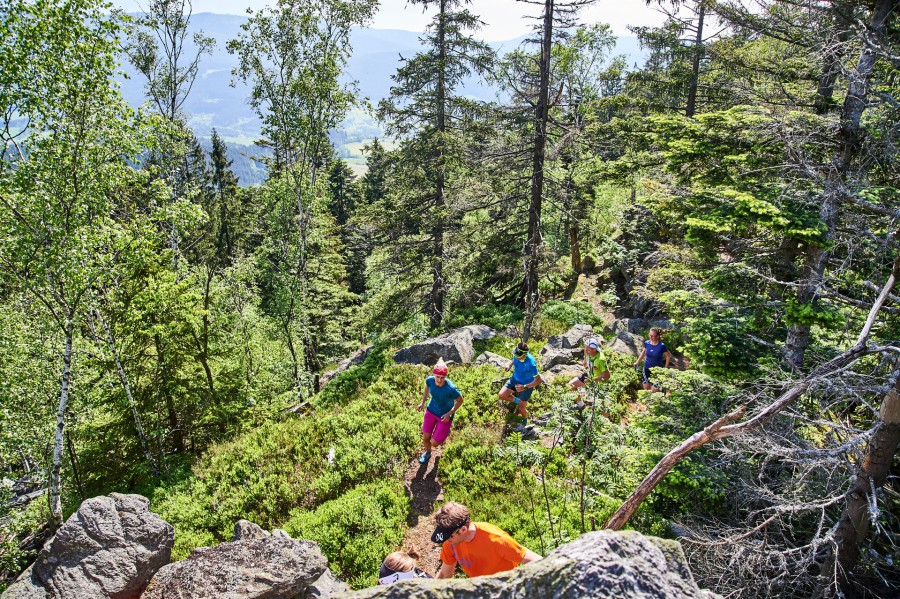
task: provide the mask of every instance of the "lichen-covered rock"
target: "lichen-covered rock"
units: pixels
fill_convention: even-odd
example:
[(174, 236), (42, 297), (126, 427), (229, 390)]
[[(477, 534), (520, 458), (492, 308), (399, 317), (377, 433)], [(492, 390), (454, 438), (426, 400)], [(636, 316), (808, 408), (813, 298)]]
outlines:
[(454, 330), (438, 337), (430, 338), (416, 344), (396, 351), (393, 358), (395, 362), (400, 363), (433, 365), (442, 357), (447, 364), (462, 364), (471, 363), (475, 357), (473, 341), (489, 339), (497, 335), (496, 331), (484, 325), (469, 325)]
[(638, 335), (630, 333), (626, 331), (620, 331), (615, 337), (608, 341), (604, 346), (612, 352), (638, 357), (643, 350), (644, 339)]
[(319, 579), (312, 583), (305, 592), (304, 599), (324, 599), (338, 596), (351, 590), (347, 584), (337, 579), (330, 569), (326, 569)]
[(485, 363), (490, 364), (502, 369), (509, 368), (512, 364), (512, 359), (490, 352), (484, 352), (478, 356), (475, 361), (476, 364), (483, 364)]
[(250, 540), (264, 538), (270, 535), (269, 533), (256, 524), (244, 519), (242, 519), (235, 523), (233, 541), (246, 540)]
[(621, 332), (626, 332), (637, 335), (641, 334), (650, 327), (650, 321), (642, 318), (622, 318), (606, 325), (603, 330), (605, 334), (614, 336)]
[(149, 510), (149, 501), (142, 496), (113, 493), (109, 496), (102, 496), (86, 500), (44, 547), (30, 570), (3, 594), (3, 599), (33, 597), (70, 598), (82, 597), (120, 599), (138, 598), (155, 572), (169, 562), (174, 541), (174, 528)]
[(584, 340), (593, 334), (593, 326), (584, 324), (577, 324), (561, 335), (551, 336), (544, 347), (544, 349), (561, 349), (565, 350), (578, 349), (583, 349)]
[(584, 349), (558, 349), (545, 347), (540, 353), (540, 363), (542, 371), (547, 371), (557, 366), (575, 364), (579, 363), (582, 359), (584, 354)]
[(196, 549), (185, 559), (162, 568), (153, 578), (141, 599), (181, 599), (191, 597), (205, 597), (221, 599), (267, 599), (303, 597), (311, 583), (320, 578), (327, 566), (327, 561), (316, 543), (296, 540), (273, 531), (272, 535), (258, 539), (244, 540)]
[(716, 596), (697, 587), (678, 542), (646, 537), (636, 532), (599, 531), (586, 534), (552, 552), (543, 560), (500, 574), (469, 579), (434, 580), (420, 579), (405, 580), (389, 586), (374, 587), (346, 596), (359, 599), (380, 597), (395, 599), (514, 599), (539, 598), (574, 599), (614, 597), (618, 599), (709, 599)]

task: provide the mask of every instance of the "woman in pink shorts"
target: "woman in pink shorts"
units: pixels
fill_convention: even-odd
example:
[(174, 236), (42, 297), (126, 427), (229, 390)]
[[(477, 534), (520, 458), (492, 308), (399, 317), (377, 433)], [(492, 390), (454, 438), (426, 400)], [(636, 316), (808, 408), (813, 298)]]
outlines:
[(422, 429), (423, 437), (424, 452), (419, 459), (420, 464), (428, 463), (432, 448), (441, 444), (447, 437), (451, 429), (453, 416), (463, 402), (461, 394), (457, 388), (447, 377), (448, 369), (441, 358), (433, 369), (433, 376), (426, 378), (424, 392), (422, 401), (416, 409), (422, 412), (430, 394), (431, 399), (425, 412)]

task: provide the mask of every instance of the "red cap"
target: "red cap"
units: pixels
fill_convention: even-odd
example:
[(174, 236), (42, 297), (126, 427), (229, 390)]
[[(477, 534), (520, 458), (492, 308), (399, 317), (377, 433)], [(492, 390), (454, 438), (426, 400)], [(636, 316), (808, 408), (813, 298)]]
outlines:
[(447, 376), (448, 372), (448, 368), (442, 364), (440, 364), (435, 366), (433, 370), (433, 375), (443, 376)]

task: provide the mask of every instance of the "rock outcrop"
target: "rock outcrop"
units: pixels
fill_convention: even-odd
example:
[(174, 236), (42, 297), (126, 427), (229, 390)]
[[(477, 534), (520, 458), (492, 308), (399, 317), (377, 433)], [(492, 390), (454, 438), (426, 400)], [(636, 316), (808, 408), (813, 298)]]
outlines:
[(315, 542), (293, 540), (289, 536), (274, 533), (268, 536), (196, 549), (184, 560), (166, 566), (156, 573), (141, 599), (179, 599), (189, 597), (214, 597), (218, 599), (267, 599), (304, 597), (311, 584), (318, 580), (327, 569), (327, 560)]
[(475, 361), (476, 364), (490, 364), (496, 367), (503, 369), (509, 368), (512, 363), (511, 359), (492, 352), (484, 352), (478, 356)]
[(434, 365), (440, 357), (448, 364), (462, 364), (471, 363), (475, 357), (473, 341), (489, 339), (496, 336), (497, 332), (493, 329), (484, 325), (471, 325), (459, 328), (437, 337), (430, 338), (411, 346), (398, 350), (393, 357), (395, 362), (400, 363)]
[(609, 351), (621, 354), (629, 355), (637, 358), (643, 350), (644, 339), (638, 335), (624, 331), (620, 331), (616, 336), (608, 341), (605, 346)]
[(113, 493), (109, 496), (102, 496), (86, 500), (43, 548), (34, 564), (3, 595), (3, 599), (88, 597), (95, 598), (127, 599), (139, 597), (153, 575), (160, 568), (169, 562), (174, 541), (174, 528), (149, 510), (149, 501), (142, 496)]
[(576, 324), (564, 334), (550, 337), (545, 345), (539, 352), (540, 361), (542, 370), (548, 370), (558, 365), (570, 364), (580, 361), (584, 354), (584, 340), (593, 334), (593, 329), (590, 325)]
[(680, 546), (676, 541), (645, 537), (637, 532), (598, 531), (586, 534), (552, 552), (542, 560), (501, 574), (468, 579), (431, 580), (421, 579), (405, 580), (390, 586), (373, 587), (347, 596), (359, 599), (378, 597), (396, 599), (479, 599), (489, 596), (493, 599), (536, 598), (552, 597), (577, 599), (614, 597), (619, 599), (711, 599), (718, 596), (697, 587)]

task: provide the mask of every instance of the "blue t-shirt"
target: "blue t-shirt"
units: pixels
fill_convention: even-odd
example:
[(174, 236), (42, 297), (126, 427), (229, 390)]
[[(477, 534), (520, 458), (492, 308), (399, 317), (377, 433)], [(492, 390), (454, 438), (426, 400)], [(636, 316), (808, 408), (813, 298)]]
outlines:
[(646, 354), (646, 359), (644, 368), (647, 369), (654, 367), (664, 367), (665, 364), (664, 353), (669, 352), (667, 347), (661, 340), (657, 345), (653, 345), (648, 339), (644, 343)]
[(462, 397), (458, 389), (449, 379), (445, 379), (444, 386), (438, 386), (435, 381), (435, 378), (432, 376), (427, 378), (425, 382), (431, 396), (431, 400), (427, 409), (436, 416), (441, 417), (450, 411), (453, 407), (457, 398)]
[(513, 354), (513, 374), (512, 379), (515, 384), (527, 385), (532, 383), (538, 374), (538, 370), (535, 359), (529, 352), (524, 360), (517, 360)]

